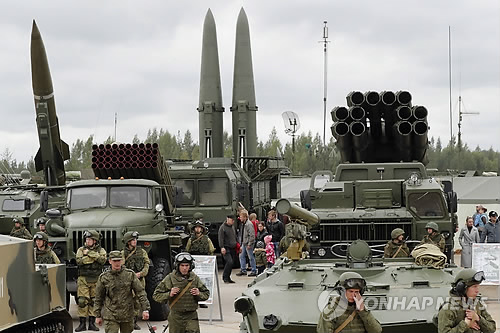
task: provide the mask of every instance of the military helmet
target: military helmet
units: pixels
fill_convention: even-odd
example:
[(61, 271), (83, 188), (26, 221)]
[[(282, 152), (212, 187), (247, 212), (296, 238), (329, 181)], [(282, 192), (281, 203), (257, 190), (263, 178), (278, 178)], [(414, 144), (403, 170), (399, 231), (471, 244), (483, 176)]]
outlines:
[(23, 224), (22, 220), (21, 220), (17, 218), (13, 218), (12, 221), (14, 223), (18, 223)]
[(358, 289), (360, 290), (360, 294), (363, 294), (366, 289), (366, 282), (364, 278), (359, 274), (355, 272), (345, 272), (340, 275), (339, 279), (338, 284), (345, 289)]
[(123, 237), (122, 240), (123, 243), (126, 244), (133, 239), (138, 239), (139, 235), (140, 234), (136, 231), (128, 231), (130, 232), (126, 232)]
[(47, 219), (45, 217), (41, 217), (36, 220), (36, 225), (39, 226), (40, 224), (44, 224), (44, 225), (47, 223)]
[(477, 271), (471, 268), (467, 268), (459, 272), (456, 276), (453, 285), (452, 283), (453, 288), (453, 292), (461, 296), (465, 296), (466, 290), (469, 287), (476, 284), (480, 284), (485, 278), (483, 271)]
[(403, 229), (399, 228), (394, 228), (396, 229), (392, 230), (391, 234), (391, 238), (394, 239), (398, 238), (400, 235), (404, 235), (405, 233)]
[(201, 212), (196, 212), (193, 214), (193, 218), (196, 222), (196, 220), (199, 220), (203, 219), (204, 216), (203, 215)]
[(100, 234), (95, 230), (88, 230), (84, 232), (83, 237), (84, 239), (89, 238), (93, 239), (97, 242), (101, 241), (100, 240)]
[(174, 265), (175, 270), (179, 271), (179, 264), (182, 263), (188, 263), (190, 264), (190, 268), (189, 271), (191, 271), (195, 268), (194, 259), (188, 252), (181, 252), (175, 256)]
[(46, 233), (42, 232), (39, 232), (35, 233), (35, 234), (33, 238), (34, 241), (38, 239), (40, 239), (46, 242), (48, 242), (48, 237)]
[(438, 223), (432, 222), (428, 222), (425, 227), (426, 229), (430, 228), (434, 230), (436, 232), (440, 231), (439, 230), (439, 228), (437, 224)]

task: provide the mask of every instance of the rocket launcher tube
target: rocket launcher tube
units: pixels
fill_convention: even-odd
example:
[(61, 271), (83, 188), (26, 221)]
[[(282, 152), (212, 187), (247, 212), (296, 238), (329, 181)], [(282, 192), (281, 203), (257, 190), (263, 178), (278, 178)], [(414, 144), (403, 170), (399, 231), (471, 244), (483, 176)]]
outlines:
[(428, 110), (423, 106), (413, 106), (412, 109), (412, 113), (415, 119), (420, 120), (424, 120), (426, 119), (428, 114)]
[(331, 112), (332, 120), (335, 122), (344, 122), (348, 120), (350, 113), (348, 109), (342, 106), (336, 106)]
[(365, 158), (365, 152), (369, 144), (369, 140), (365, 125), (361, 122), (352, 122), (349, 127), (350, 132), (352, 135), (352, 139), (355, 162), (362, 162)]
[(400, 121), (394, 125), (394, 136), (397, 147), (399, 151), (400, 160), (407, 162), (411, 161), (412, 156), (411, 147), (411, 142), (412, 124), (407, 121)]

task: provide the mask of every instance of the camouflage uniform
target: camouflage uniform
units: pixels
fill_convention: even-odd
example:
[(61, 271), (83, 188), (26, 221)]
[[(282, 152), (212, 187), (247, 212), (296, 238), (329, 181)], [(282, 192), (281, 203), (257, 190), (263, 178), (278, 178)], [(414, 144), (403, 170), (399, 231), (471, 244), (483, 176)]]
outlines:
[[(445, 303), (440, 310), (438, 316), (438, 332), (443, 333), (468, 333), (479, 332), (470, 328), (465, 322), (465, 308), (462, 306), (466, 305), (465, 298), (457, 297), (457, 295), (450, 293), (453, 301)], [(475, 310), (479, 316), (480, 319), (478, 323), (483, 333), (493, 333), (496, 329), (496, 325), (490, 314), (486, 310), (485, 305), (479, 301)]]
[(98, 278), (96, 287), (94, 311), (97, 318), (103, 318), (105, 327), (105, 332), (114, 333), (122, 332), (127, 333), (133, 332), (135, 311), (133, 297), (134, 294), (139, 299), (142, 311), (146, 311), (150, 309), (150, 305), (143, 286), (133, 271), (122, 266), (119, 271), (112, 270), (102, 273)]
[[(201, 221), (196, 221), (195, 225), (194, 225), (193, 229), (191, 236), (188, 241), (185, 249), (187, 253), (188, 252), (193, 255), (213, 255), (215, 251), (215, 247), (210, 239), (207, 235), (207, 229), (203, 226)], [(199, 236), (193, 231), (198, 225), (204, 230)]]
[[(98, 278), (107, 259), (106, 251), (98, 245), (91, 246), (90, 248), (85, 245), (78, 249), (76, 256), (76, 260), (79, 270), (79, 274), (77, 282), (78, 288), (77, 292), (78, 300), (78, 315), (80, 318), (90, 316), (95, 317), (94, 311), (93, 307), (94, 303), (96, 283)], [(84, 254), (84, 249), (88, 249), (88, 253)]]
[(380, 324), (370, 311), (365, 308), (363, 311), (357, 311), (355, 303), (351, 304), (347, 302), (346, 298), (339, 296), (331, 298), (328, 304), (321, 313), (317, 327), (317, 333), (332, 333), (336, 329), (341, 326), (355, 310), (357, 313), (352, 320), (343, 328), (341, 332), (348, 333), (379, 333), (383, 331)]
[(435, 245), (444, 253), (445, 251), (445, 240), (443, 236), (437, 232), (435, 232), (430, 235), (425, 235), (419, 245), (429, 243)]
[[(197, 311), (198, 305), (198, 301), (203, 301), (209, 299), (209, 291), (197, 275), (193, 272), (189, 272), (187, 279), (175, 270), (162, 280), (153, 293), (153, 298), (156, 302), (163, 303), (168, 301), (170, 303), (178, 296), (190, 281), (194, 281), (189, 288), (198, 288), (201, 293), (197, 296), (192, 296), (188, 289), (171, 309), (168, 318), (170, 333), (193, 333), (200, 332)], [(179, 293), (170, 299), (170, 291), (174, 286), (180, 289)]]
[[(123, 258), (124, 266), (129, 269), (136, 273), (140, 273), (139, 281), (144, 289), (145, 287), (145, 277), (148, 273), (149, 270), (150, 260), (146, 251), (139, 247), (135, 247), (130, 250), (129, 246), (125, 246), (123, 250)], [(136, 317), (140, 317), (140, 303), (138, 297), (134, 296), (134, 302), (136, 310)]]
[(60, 261), (56, 254), (46, 245), (44, 250), (40, 250), (35, 245), (35, 263), (38, 264), (60, 264)]
[(19, 229), (14, 226), (10, 233), (10, 237), (11, 236), (19, 238), (32, 240), (33, 238), (33, 237), (29, 231), (23, 226), (22, 225)]
[(386, 245), (384, 248), (384, 258), (392, 258), (405, 257), (409, 257), (410, 251), (408, 247), (405, 242), (395, 243), (394, 240), (390, 240)]

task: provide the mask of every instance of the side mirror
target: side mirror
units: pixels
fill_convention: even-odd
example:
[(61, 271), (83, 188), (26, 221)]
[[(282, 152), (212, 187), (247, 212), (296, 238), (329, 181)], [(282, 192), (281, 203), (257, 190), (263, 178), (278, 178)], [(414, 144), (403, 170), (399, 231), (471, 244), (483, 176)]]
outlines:
[(31, 210), (32, 202), (33, 201), (29, 198), (25, 198), (24, 201), (24, 210)]
[(48, 191), (45, 190), (41, 192), (40, 197), (40, 212), (46, 212), (48, 208), (48, 198), (49, 196)]
[(457, 212), (458, 201), (457, 197), (457, 193), (453, 191), (449, 191), (451, 192), (447, 192), (448, 209), (451, 214), (452, 212), (452, 214)]

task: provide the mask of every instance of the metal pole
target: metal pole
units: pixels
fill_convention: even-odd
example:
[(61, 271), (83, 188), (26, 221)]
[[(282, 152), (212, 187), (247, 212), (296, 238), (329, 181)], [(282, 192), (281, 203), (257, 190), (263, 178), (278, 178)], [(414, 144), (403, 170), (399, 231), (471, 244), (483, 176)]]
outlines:
[(327, 57), (327, 48), (329, 41), (327, 40), (328, 38), (328, 32), (327, 21), (324, 21), (323, 33), (324, 55), (324, 87), (323, 108), (323, 119), (324, 123), (323, 130), (323, 146), (326, 146), (326, 120), (327, 100), (327, 64), (328, 66)]
[(449, 54), (449, 60), (448, 58), (449, 64), (449, 104), (450, 130), (450, 147), (452, 142), (453, 136), (452, 114), (452, 75), (451, 54), (451, 26), (449, 26)]

